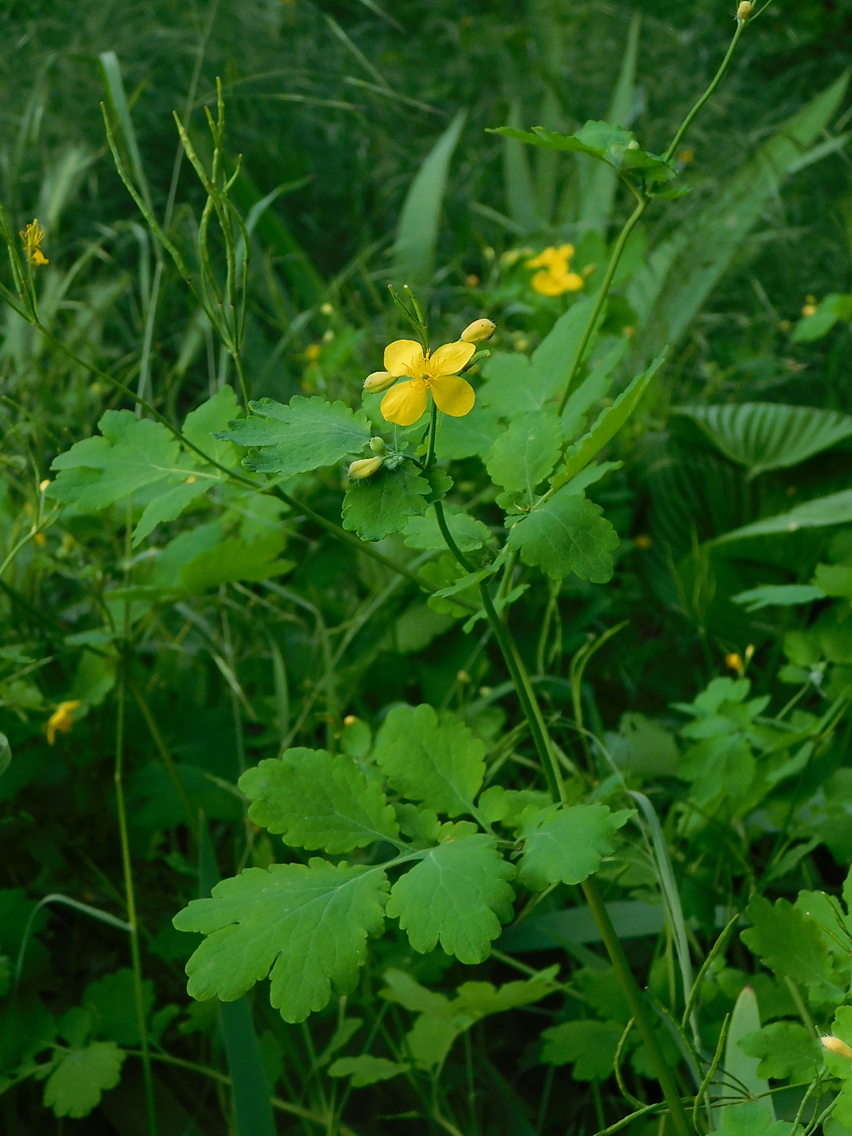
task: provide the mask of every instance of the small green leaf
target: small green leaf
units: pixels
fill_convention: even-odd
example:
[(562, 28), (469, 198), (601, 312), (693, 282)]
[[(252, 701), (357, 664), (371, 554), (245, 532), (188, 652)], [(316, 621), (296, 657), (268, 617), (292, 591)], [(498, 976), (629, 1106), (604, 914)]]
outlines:
[(460, 719), (448, 711), (437, 714), (431, 706), (424, 704), (417, 707), (399, 706), (390, 711), (378, 734), (373, 757), (394, 789), (407, 798), (422, 802), (429, 808), (452, 817), (473, 812), (473, 801), (483, 781), (485, 746)]
[(486, 467), (493, 481), (507, 490), (526, 491), (532, 501), (535, 488), (550, 474), (560, 455), (563, 442), (560, 421), (553, 415), (539, 411), (517, 416), (495, 442), (486, 463)]
[(434, 950), (439, 940), (445, 952), (468, 964), (478, 964), (490, 955), (491, 942), (502, 933), (502, 924), (511, 920), (514, 892), (507, 881), (514, 877), (515, 870), (497, 851), (495, 838), (481, 833), (462, 834), (457, 837), (445, 834), (443, 843), (425, 853), (422, 859), (393, 885), (387, 907), (387, 916), (398, 918), (414, 949), (424, 954)]
[(369, 440), (371, 431), (368, 419), (363, 412), (355, 413), (340, 401), (331, 403), (318, 396), (308, 398), (296, 395), (287, 406), (266, 398), (249, 404), (252, 416), (231, 422), (228, 429), (220, 433), (219, 437), (243, 446), (255, 448), (257, 452), (244, 459), (243, 464), (254, 471), (276, 474), (283, 478), (335, 464), (350, 455), (360, 452)]
[(759, 1078), (780, 1080), (789, 1078), (796, 1082), (810, 1080), (815, 1074), (819, 1058), (819, 1046), (813, 1034), (799, 1023), (788, 1021), (772, 1022), (757, 1031), (745, 1035), (739, 1042), (740, 1048), (749, 1056), (761, 1060), (756, 1070)]
[(548, 149), (586, 154), (620, 170), (638, 170), (649, 180), (666, 181), (676, 177), (676, 171), (663, 158), (639, 148), (634, 135), (623, 128), (606, 122), (589, 120), (579, 131), (571, 135), (565, 135), (537, 126), (531, 132), (505, 127), (499, 128), (491, 132)]
[(288, 845), (313, 850), (322, 848), (333, 854), (348, 852), (381, 840), (397, 840), (399, 831), (393, 812), (378, 783), (368, 781), (362, 770), (346, 756), (334, 756), (322, 750), (295, 748), (286, 751), (280, 759), (266, 759), (240, 776), (239, 787), (250, 800), (249, 819), (274, 834), (281, 834)]
[(541, 1035), (544, 1042), (541, 1059), (545, 1064), (557, 1066), (570, 1063), (574, 1065), (572, 1076), (579, 1081), (595, 1081), (607, 1079), (613, 1072), (615, 1056), (624, 1027), (620, 1022), (589, 1020), (583, 1020), (563, 1023), (545, 1030)]
[(122, 1065), (126, 1055), (114, 1042), (95, 1042), (85, 1047), (64, 1051), (52, 1071), (45, 1085), (44, 1106), (51, 1108), (57, 1117), (81, 1118), (86, 1116), (99, 1104), (103, 1092), (113, 1088), (119, 1083)]
[(221, 484), (221, 479), (187, 474), (185, 480), (157, 495), (145, 508), (133, 532), (132, 547), (136, 548), (154, 529), (158, 524), (176, 519), (196, 498), (201, 496), (217, 484)]
[(603, 804), (570, 806), (552, 806), (536, 814), (523, 826), (524, 848), (520, 864), (519, 881), (530, 890), (539, 891), (554, 883), (578, 884), (597, 871), (602, 857), (614, 852), (613, 840), (615, 833), (633, 814), (630, 809), (613, 813)]
[[(445, 517), (452, 536), (461, 551), (465, 552), (480, 548), (490, 540), (491, 535), (486, 525), (473, 516), (454, 507), (445, 508)], [(405, 542), (408, 547), (424, 550), (446, 551), (446, 543), (438, 525), (434, 511), (429, 510), (424, 516), (414, 516), (410, 518), (403, 532)]]
[(225, 1001), (234, 1001), (269, 974), (271, 982), (270, 1001), (286, 1021), (295, 1023), (327, 1005), (333, 991), (349, 993), (366, 958), (367, 936), (379, 934), (383, 928), (388, 882), (382, 868), (331, 864), (315, 857), (308, 865), (294, 863), (249, 869), (214, 886), (211, 897), (193, 901), (172, 920), (178, 930), (199, 932), (207, 936), (187, 963), (188, 993), (199, 1001), (216, 996)]
[(343, 528), (358, 533), (362, 540), (379, 541), (391, 533), (404, 531), (410, 516), (424, 514), (431, 491), (430, 483), (407, 461), (398, 469), (391, 471), (383, 468), (376, 476), (366, 481), (351, 483), (346, 492), (343, 504)]
[(726, 1136), (791, 1136), (791, 1121), (775, 1120), (771, 1102), (764, 1100), (726, 1105), (718, 1109), (721, 1121), (720, 1132)]
[(328, 1071), (330, 1076), (338, 1078), (347, 1076), (351, 1078), (350, 1083), (353, 1088), (363, 1087), (391, 1079), (409, 1070), (408, 1064), (395, 1062), (387, 1059), (366, 1054), (357, 1056), (340, 1058), (331, 1065)]
[(840, 1002), (845, 996), (844, 990), (834, 981), (830, 955), (826, 950), (819, 928), (799, 910), (784, 899), (778, 899), (774, 905), (762, 897), (757, 897), (748, 904), (745, 915), (754, 925), (741, 933), (742, 941), (780, 978), (787, 977), (807, 987), (813, 1000), (817, 1002)]
[(570, 491), (570, 487), (565, 486), (535, 507), (509, 530), (508, 546), (519, 553), (524, 563), (541, 569), (553, 579), (563, 579), (573, 571), (579, 578), (599, 583), (608, 581), (613, 573), (612, 552), (620, 545), (618, 536), (598, 505)]
[(195, 593), (235, 581), (258, 581), (282, 574), (293, 567), (293, 562), (278, 560), (277, 556), (283, 549), (286, 539), (285, 534), (279, 531), (270, 533), (251, 542), (247, 542), (238, 537), (231, 537), (222, 541), (212, 548), (201, 551), (181, 567), (179, 577), (180, 590)]
[(814, 341), (821, 338), (829, 332), (839, 320), (852, 320), (852, 294), (828, 294), (819, 303), (816, 310), (812, 315), (804, 317), (796, 324), (791, 337), (794, 343)]
[[(133, 972), (128, 968), (124, 968), (87, 985), (82, 999), (84, 1007), (93, 1013), (93, 1034), (127, 1046), (138, 1045), (140, 1040), (138, 1015)], [(143, 980), (142, 989), (143, 1008), (147, 1018), (154, 1004), (154, 988), (151, 979)]]
[(636, 408), (665, 357), (664, 351), (645, 371), (636, 376), (610, 407), (605, 408), (600, 414), (592, 427), (568, 452), (563, 476), (569, 479), (575, 476), (593, 460), (600, 451), (618, 432)]
[(826, 594), (821, 588), (813, 585), (766, 585), (745, 591), (731, 597), (732, 602), (745, 605), (747, 611), (752, 612), (760, 610), (768, 606), (791, 606), (808, 603), (824, 598)]
[(232, 387), (225, 385), (211, 398), (187, 414), (181, 431), (187, 439), (208, 455), (226, 466), (237, 465), (240, 455), (231, 442), (221, 439), (218, 434), (226, 430), (230, 423), (239, 417), (241, 413), (236, 394)]
[(436, 453), (439, 461), (443, 462), (460, 460), (475, 456), (484, 456), (489, 450), (502, 429), (498, 412), (485, 407), (478, 396), (476, 405), (468, 415), (458, 418), (454, 418), (444, 415), (439, 424), (436, 441)]

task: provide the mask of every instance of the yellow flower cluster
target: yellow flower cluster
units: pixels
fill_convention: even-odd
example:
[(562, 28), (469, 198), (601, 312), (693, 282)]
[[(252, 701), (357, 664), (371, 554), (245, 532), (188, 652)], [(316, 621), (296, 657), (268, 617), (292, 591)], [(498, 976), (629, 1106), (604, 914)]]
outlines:
[(533, 276), (530, 282), (533, 289), (543, 295), (550, 296), (558, 296), (566, 292), (578, 291), (583, 288), (584, 281), (582, 276), (569, 270), (570, 262), (576, 249), (570, 244), (565, 244), (558, 247), (549, 247), (543, 250), (541, 254), (526, 262), (527, 267), (540, 269)]

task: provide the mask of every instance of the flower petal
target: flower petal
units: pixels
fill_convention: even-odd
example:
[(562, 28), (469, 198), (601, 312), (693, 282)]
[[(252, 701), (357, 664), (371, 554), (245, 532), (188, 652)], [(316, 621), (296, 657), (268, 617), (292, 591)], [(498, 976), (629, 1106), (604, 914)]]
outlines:
[(426, 380), (417, 379), (411, 381), (399, 383), (386, 393), (380, 405), (380, 411), (385, 420), (402, 426), (412, 425), (419, 419), (426, 409), (428, 401)]
[(541, 294), (547, 296), (557, 296), (562, 294), (565, 290), (563, 274), (557, 273), (550, 270), (541, 270), (533, 275), (530, 282), (532, 289)]
[(431, 355), (427, 365), (433, 378), (448, 375), (454, 375), (466, 365), (476, 351), (475, 344), (459, 340), (459, 341), (441, 346)]
[(384, 354), (384, 369), (396, 377), (407, 375), (415, 379), (423, 371), (425, 362), (422, 347), (417, 341), (399, 340), (393, 342), (386, 347)]
[(475, 401), (475, 393), (472, 387), (465, 379), (458, 376), (445, 375), (433, 379), (431, 383), (432, 395), (439, 410), (453, 417), (461, 417), (467, 415), (473, 408)]

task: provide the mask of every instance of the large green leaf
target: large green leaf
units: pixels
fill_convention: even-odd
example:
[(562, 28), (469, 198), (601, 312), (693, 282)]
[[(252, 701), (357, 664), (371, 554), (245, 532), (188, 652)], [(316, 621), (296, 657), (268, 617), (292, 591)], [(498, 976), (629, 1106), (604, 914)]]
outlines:
[(724, 405), (679, 408), (673, 413), (691, 418), (720, 450), (733, 461), (746, 467), (750, 477), (775, 469), (792, 467), (852, 435), (852, 416), (821, 408), (768, 403), (745, 403), (737, 405)]
[(747, 237), (762, 216), (767, 203), (778, 196), (782, 182), (789, 172), (806, 164), (808, 146), (813, 146), (841, 104), (849, 78), (846, 73), (786, 122), (722, 188), (715, 190), (704, 210), (687, 218), (671, 238), (656, 249), (643, 270), (636, 274), (629, 288), (629, 300), (639, 317), (638, 329), (632, 343), (633, 359), (638, 366), (657, 355), (666, 343), (675, 347), (729, 267), (742, 252)]
[(393, 277), (399, 284), (424, 287), (430, 283), (434, 269), (439, 230), (441, 209), (446, 189), (450, 163), (463, 128), (467, 112), (461, 109), (455, 116), (423, 162), (407, 193), (400, 216), (394, 249)]
[(542, 1034), (543, 1045), (541, 1059), (545, 1064), (558, 1066), (570, 1063), (574, 1066), (572, 1074), (576, 1081), (603, 1081), (612, 1074), (617, 1049), (624, 1027), (622, 1023), (613, 1021), (580, 1020), (563, 1023), (545, 1030)]
[(473, 826), (464, 823), (443, 834), (443, 842), (427, 852), (417, 865), (404, 874), (393, 886), (387, 908), (387, 916), (398, 918), (414, 949), (424, 954), (433, 951), (439, 941), (445, 952), (468, 964), (479, 964), (489, 955), (492, 941), (501, 935), (502, 925), (511, 919), (514, 893), (508, 881), (516, 875), (514, 867), (506, 862), (496, 848), (496, 839), (485, 834), (463, 831)]
[(373, 756), (395, 790), (404, 796), (423, 803), (429, 808), (452, 817), (472, 811), (474, 799), (483, 781), (485, 746), (459, 718), (446, 710), (439, 716), (431, 706), (424, 704), (417, 707), (399, 706), (390, 711), (378, 734)]
[(541, 569), (553, 579), (563, 579), (572, 572), (582, 579), (602, 584), (611, 578), (613, 571), (612, 553), (619, 545), (618, 535), (603, 515), (600, 506), (571, 491), (571, 486), (566, 486), (544, 500), (510, 529), (508, 541), (510, 548), (519, 552), (524, 563)]
[(188, 993), (201, 1001), (216, 996), (225, 1001), (234, 1001), (269, 974), (271, 982), (270, 1000), (287, 1022), (298, 1022), (327, 1005), (333, 989), (341, 993), (349, 992), (366, 957), (366, 938), (382, 931), (388, 882), (382, 869), (331, 863), (314, 857), (309, 864), (274, 864), (269, 869), (251, 868), (214, 886), (210, 898), (194, 900), (173, 919), (177, 930), (199, 932), (207, 936), (187, 963)]
[(323, 848), (330, 853), (342, 853), (383, 840), (396, 840), (399, 831), (392, 808), (387, 802), (379, 784), (369, 781), (361, 769), (348, 757), (314, 749), (297, 748), (286, 751), (280, 759), (266, 759), (240, 776), (239, 787), (252, 802), (248, 818), (272, 833), (282, 835), (286, 845), (311, 849)]
[(341, 401), (331, 403), (320, 397), (294, 396), (288, 406), (267, 398), (250, 404), (251, 416), (234, 421), (219, 436), (242, 446), (255, 448), (257, 452), (244, 459), (244, 464), (251, 469), (286, 477), (336, 463), (363, 450), (370, 437), (370, 425), (364, 412), (355, 413)]

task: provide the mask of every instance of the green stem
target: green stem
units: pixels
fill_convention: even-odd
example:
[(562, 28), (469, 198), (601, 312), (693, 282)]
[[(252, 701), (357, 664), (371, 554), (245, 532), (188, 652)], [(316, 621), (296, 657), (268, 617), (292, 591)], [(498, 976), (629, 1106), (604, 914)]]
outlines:
[(607, 296), (627, 241), (635, 226), (646, 210), (651, 199), (643, 196), (639, 200), (635, 209), (625, 224), (616, 242), (592, 311), (587, 324), (558, 406), (558, 415), (562, 414), (577, 374), (583, 362), (586, 350)]
[(437, 407), (433, 399), (432, 402), (427, 451), (424, 466), (424, 471), (429, 471), (434, 461), (437, 424)]
[(135, 1002), (140, 1039), (149, 1136), (157, 1136), (157, 1122), (153, 1079), (145, 1013), (141, 958), (134, 887), (123, 782), (124, 750), (124, 724), (126, 655), (123, 648), (118, 690), (114, 778), (125, 895), (130, 933), (130, 940)]
[[(594, 881), (590, 877), (582, 886), (586, 899), (634, 1018), (637, 1030), (646, 1046), (671, 1115), (677, 1136), (694, 1136), (690, 1126), (671, 1071), (666, 1063), (652, 1024), (644, 997), (634, 977), (605, 905)], [(543, 715), (526, 668), (510, 630), (500, 618), (484, 580), (479, 587), (486, 616), (505, 661), (533, 739), (552, 798), (556, 804), (565, 802), (566, 796), (560, 769)], [(448, 548), (462, 567), (469, 572), (476, 570), (458, 547), (447, 525), (441, 500), (434, 503), (437, 522)]]
[(727, 52), (716, 74), (708, 87), (692, 108), (677, 131), (673, 140), (664, 156), (665, 161), (670, 161), (686, 132), (699, 112), (715, 91), (728, 68), (739, 39), (745, 26), (746, 21), (737, 19), (737, 27)]

